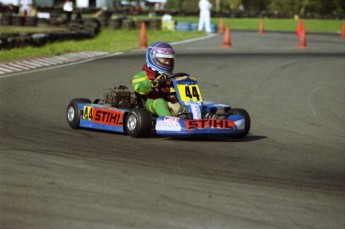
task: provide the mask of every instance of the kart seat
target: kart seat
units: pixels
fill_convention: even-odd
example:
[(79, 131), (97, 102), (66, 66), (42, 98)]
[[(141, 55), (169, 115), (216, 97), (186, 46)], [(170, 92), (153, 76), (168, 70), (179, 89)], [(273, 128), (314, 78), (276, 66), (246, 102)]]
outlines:
[(135, 96), (137, 101), (138, 107), (143, 108), (147, 107), (145, 106), (146, 102), (146, 98), (142, 95), (138, 94), (140, 93), (135, 92)]

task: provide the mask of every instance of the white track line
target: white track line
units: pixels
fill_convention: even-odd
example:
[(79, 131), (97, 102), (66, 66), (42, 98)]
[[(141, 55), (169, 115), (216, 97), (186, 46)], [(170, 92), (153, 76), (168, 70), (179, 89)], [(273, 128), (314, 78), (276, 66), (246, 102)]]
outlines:
[[(46, 70), (61, 68), (66, 66), (70, 66), (78, 64), (92, 61), (98, 59), (114, 56), (123, 54), (122, 52), (109, 54), (105, 55), (107, 53), (103, 52), (95, 52), (95, 53), (94, 57), (91, 57), (92, 52), (88, 52), (87, 54), (88, 58), (84, 58), (78, 61), (68, 62), (68, 60), (65, 55), (61, 56), (55, 56), (50, 58), (46, 58), (29, 60), (28, 61), (38, 64), (46, 65), (46, 67), (24, 71), (22, 70), (24, 69), (16, 68), (18, 69), (11, 67), (11, 69), (10, 70), (8, 64), (0, 64), (0, 79), (12, 76), (21, 75), (23, 75), (27, 73), (31, 73), (38, 72)], [(3, 73), (6, 70), (7, 74)], [(19, 72), (19, 71), (23, 71), (24, 72)]]

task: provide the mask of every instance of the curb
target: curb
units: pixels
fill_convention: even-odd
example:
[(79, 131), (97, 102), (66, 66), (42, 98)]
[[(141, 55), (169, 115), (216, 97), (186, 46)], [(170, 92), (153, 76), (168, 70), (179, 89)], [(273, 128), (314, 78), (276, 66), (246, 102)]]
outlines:
[(51, 66), (64, 64), (74, 62), (76, 62), (88, 59), (97, 58), (97, 57), (109, 55), (109, 52), (100, 52), (86, 51), (84, 52), (78, 52), (55, 56), (43, 58), (38, 58), (26, 60), (18, 61), (12, 63), (8, 63), (0, 64), (0, 76), (8, 74), (11, 74), (26, 71), (35, 70), (35, 69), (51, 67)]

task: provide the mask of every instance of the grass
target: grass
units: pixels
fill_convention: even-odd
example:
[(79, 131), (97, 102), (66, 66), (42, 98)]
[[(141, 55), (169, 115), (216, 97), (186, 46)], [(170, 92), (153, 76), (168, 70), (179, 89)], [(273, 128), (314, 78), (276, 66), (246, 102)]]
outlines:
[(48, 28), (46, 27), (28, 27), (6, 26), (0, 26), (0, 33), (24, 33), (41, 32), (47, 32), (47, 28), (50, 31), (63, 31), (67, 29), (60, 27), (53, 27), (53, 26)]
[[(104, 29), (96, 38), (88, 40), (78, 41), (67, 41), (48, 44), (41, 48), (28, 47), (21, 49), (13, 49), (9, 51), (0, 50), (0, 63), (16, 60), (62, 54), (70, 52), (87, 51), (105, 51), (111, 53), (125, 51), (138, 48), (139, 44), (140, 30), (120, 30)], [(147, 30), (147, 35), (148, 43), (152, 43), (158, 41), (162, 41), (169, 42), (183, 40), (202, 36), (206, 34), (199, 32), (180, 32), (158, 31), (153, 31)], [(335, 20), (315, 20), (303, 19), (307, 32), (328, 32), (333, 33), (340, 32), (343, 22)], [(265, 31), (296, 31), (298, 21), (293, 19), (270, 19), (264, 18)], [(241, 19), (223, 18), (224, 25), (229, 25), (231, 29), (238, 30), (250, 30), (257, 31), (259, 27), (260, 19), (245, 18)], [(15, 27), (0, 27), (0, 33), (11, 32), (39, 32), (44, 31), (44, 28), (30, 28), (20, 27), (19, 29)], [(198, 17), (174, 17), (175, 21), (198, 23)], [(211, 22), (219, 26), (220, 18), (212, 18)], [(55, 30), (61, 30), (61, 28), (48, 28)], [(148, 18), (141, 16), (133, 18)]]
[[(56, 55), (72, 52), (85, 51), (103, 51), (112, 53), (117, 52), (125, 51), (138, 48), (139, 46), (140, 34), (140, 30), (118, 30), (104, 29), (96, 38), (92, 39), (77, 41), (72, 40), (48, 44), (40, 48), (26, 47), (22, 49), (2, 50), (0, 52), (0, 63), (23, 59)], [(199, 37), (205, 35), (203, 32), (183, 32), (161, 31), (151, 31), (147, 30), (146, 32), (148, 43), (153, 43), (159, 41), (171, 42)]]

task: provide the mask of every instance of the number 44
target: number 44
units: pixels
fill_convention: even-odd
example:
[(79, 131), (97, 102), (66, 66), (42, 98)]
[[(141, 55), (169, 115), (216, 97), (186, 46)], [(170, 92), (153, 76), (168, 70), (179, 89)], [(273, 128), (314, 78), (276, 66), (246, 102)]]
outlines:
[(186, 96), (187, 97), (191, 98), (192, 99), (193, 97), (197, 99), (198, 102), (200, 99), (200, 95), (196, 86), (186, 86), (185, 90)]

